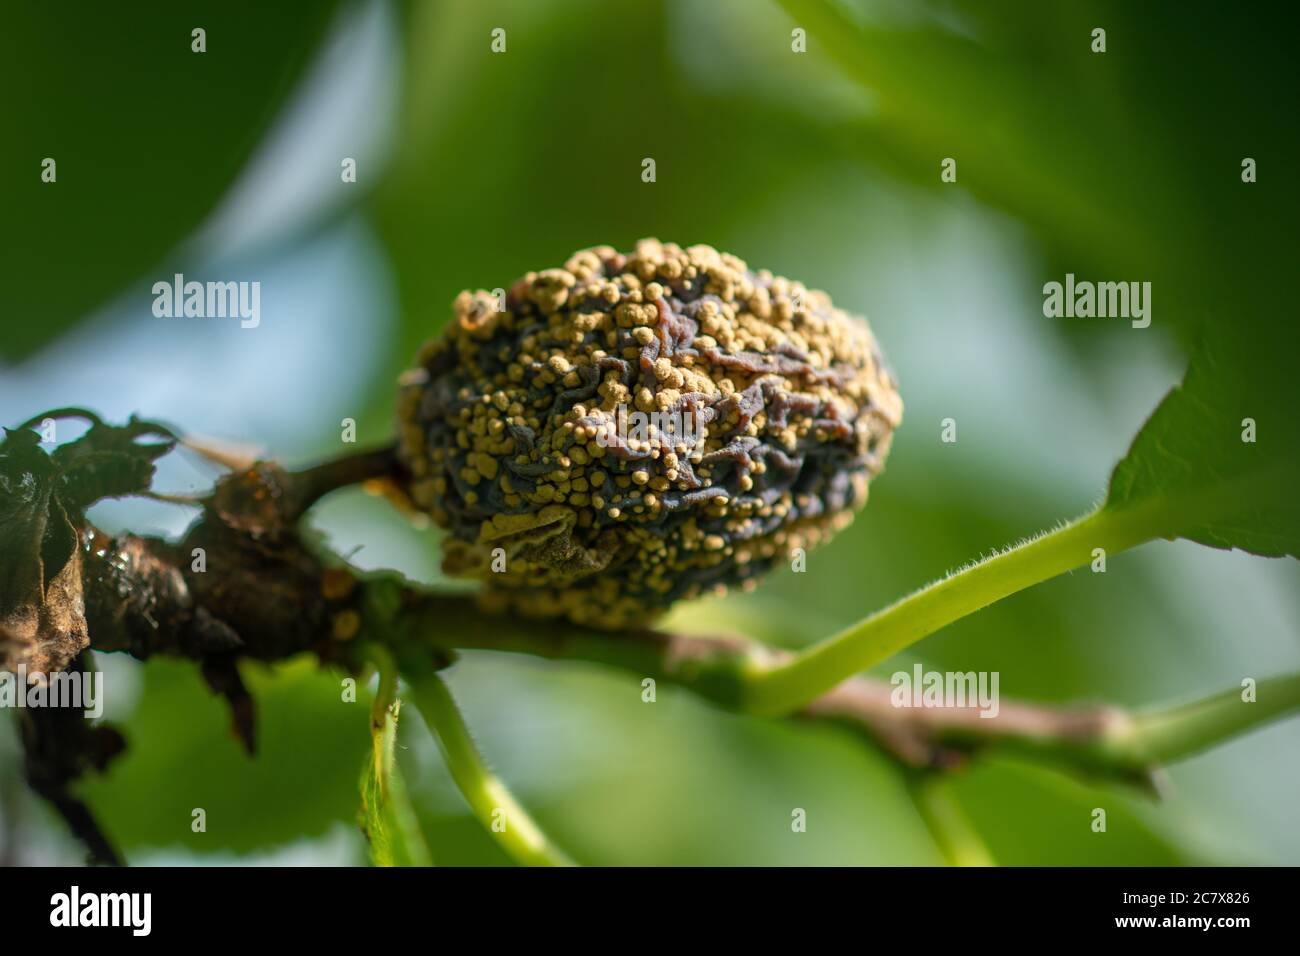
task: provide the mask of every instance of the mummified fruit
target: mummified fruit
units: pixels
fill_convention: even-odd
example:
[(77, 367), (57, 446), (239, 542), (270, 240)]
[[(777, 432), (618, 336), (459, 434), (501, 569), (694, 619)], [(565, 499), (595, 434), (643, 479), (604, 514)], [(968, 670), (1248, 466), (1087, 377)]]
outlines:
[(460, 294), (452, 323), (422, 350), (400, 394), (400, 455), (410, 474), (409, 498), (450, 533), (443, 552), (446, 572), (483, 579), (487, 601), (524, 614), (566, 617), (581, 624), (613, 628), (645, 623), (677, 600), (753, 583), (759, 575), (845, 526), (866, 499), (868, 479), (880, 471), (902, 410), (897, 387), (866, 322), (834, 308), (826, 295), (767, 272), (751, 272), (743, 261), (703, 245), (688, 248), (643, 239), (629, 256), (604, 246), (576, 253), (562, 268), (528, 274), (511, 286), (503, 301), (486, 292)]

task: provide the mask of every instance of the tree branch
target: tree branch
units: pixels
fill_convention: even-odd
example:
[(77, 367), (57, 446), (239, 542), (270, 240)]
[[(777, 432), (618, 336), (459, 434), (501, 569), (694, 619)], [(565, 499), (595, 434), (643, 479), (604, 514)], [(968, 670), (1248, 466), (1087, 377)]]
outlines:
[[(1090, 781), (1119, 782), (1155, 794), (1158, 767), (1300, 709), (1300, 675), (1261, 681), (1259, 704), (1241, 704), (1236, 690), (1193, 704), (1136, 716), (1108, 705), (1055, 706), (1003, 700), (995, 717), (982, 716), (980, 707), (895, 707), (890, 698), (895, 688), (881, 680), (859, 676), (840, 683), (802, 708), (795, 716), (841, 723), (856, 729), (908, 768), (946, 769), (989, 751), (1055, 767)], [(399, 588), (400, 596), (384, 602), (401, 625), (384, 624), (395, 641), (413, 643), (446, 654), (465, 649), (483, 649), (602, 664), (684, 688), (726, 709), (747, 713), (748, 686), (770, 668), (780, 668), (790, 655), (739, 635), (698, 636), (652, 630), (606, 632), (584, 629), (562, 622), (508, 618), (478, 609), (472, 596), (429, 593)], [(365, 585), (394, 592), (393, 582), (372, 580)]]
[[(203, 513), (178, 544), (132, 535), (107, 538), (87, 523), (80, 524), (86, 616), (93, 649), (126, 651), (141, 658), (163, 653), (197, 659), (214, 689), (229, 698), (242, 737), (252, 746), (251, 699), (238, 683), (234, 662), (244, 656), (272, 662), (311, 650), (328, 662), (361, 670), (378, 643), (391, 649), (440, 741), (458, 783), (476, 811), (509, 805), (523, 827), (512, 853), (547, 858), (553, 850), (484, 765), (436, 671), (460, 649), (487, 649), (603, 664), (678, 685), (728, 710), (838, 722), (854, 727), (910, 769), (945, 769), (986, 751), (1011, 754), (1092, 779), (1117, 781), (1153, 790), (1153, 770), (1300, 708), (1300, 675), (1261, 681), (1258, 703), (1246, 704), (1235, 690), (1191, 704), (1134, 715), (1106, 706), (1059, 707), (1003, 701), (996, 717), (983, 717), (977, 708), (895, 708), (890, 685), (865, 677), (839, 678), (877, 661), (960, 616), (1088, 559), (1094, 546), (1118, 551), (1152, 537), (1159, 516), (1142, 509), (1094, 514), (931, 586), (827, 641), (794, 655), (739, 635), (694, 636), (650, 630), (602, 632), (555, 621), (508, 618), (479, 609), (473, 596), (414, 591), (390, 574), (363, 579), (298, 534), (298, 518), (323, 495), (345, 485), (394, 477), (397, 466), (390, 447), (291, 472), (264, 461), (223, 477), (202, 502)], [(26, 741), (29, 781), (62, 810), (99, 859), (114, 859), (110, 845), (67, 798), (67, 783), (111, 756), (107, 729), (93, 742), (69, 733), (31, 735)], [(131, 429), (158, 430), (159, 426), (135, 422)], [(364, 632), (366, 648), (347, 642)], [(382, 696), (393, 694), (391, 675)], [(203, 554), (206, 568), (190, 562)]]

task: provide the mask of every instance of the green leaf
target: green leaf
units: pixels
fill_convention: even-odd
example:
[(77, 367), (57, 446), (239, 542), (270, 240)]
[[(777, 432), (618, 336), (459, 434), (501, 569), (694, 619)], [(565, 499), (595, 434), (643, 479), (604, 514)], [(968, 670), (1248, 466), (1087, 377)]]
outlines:
[[(332, 828), (352, 826), (356, 819), (357, 772), (368, 746), (366, 705), (342, 698), (339, 675), (324, 671), (308, 656), (270, 668), (248, 663), (242, 672), (258, 706), (259, 754), (251, 759), (231, 733), (227, 705), (207, 689), (193, 662), (154, 657), (141, 666), (126, 661), (118, 679), (127, 682), (131, 671), (143, 678), (143, 694), (128, 716), (107, 715), (125, 734), (129, 748), (104, 775), (82, 780), (78, 791), (94, 809), (111, 839), (133, 860), (146, 848), (180, 848), (195, 853), (248, 853), (327, 834)], [(194, 808), (206, 810), (207, 832), (195, 833), (190, 825)], [(110, 705), (121, 693), (110, 674), (106, 678)]]
[(1288, 346), (1283, 340), (1263, 348), (1269, 337), (1249, 328), (1235, 328), (1207, 338), (1196, 353), (1181, 385), (1171, 391), (1149, 418), (1112, 474), (1105, 509), (1114, 513), (1139, 505), (1162, 504), (1162, 535), (1181, 537), (1220, 549), (1237, 548), (1263, 556), (1300, 556), (1300, 508), (1297, 504), (1300, 446), (1296, 417), (1297, 399), (1292, 373), (1281, 371), (1277, 359)]
[[(0, 157), (7, 231), (19, 241), (7, 243), (0, 280), (0, 314), (7, 316), (0, 356), (21, 358), (128, 286), (146, 303), (152, 281), (170, 276), (165, 258), (209, 214), (244, 165), (299, 76), (331, 20), (337, 3), (277, 4), (242, 2), (181, 5), (156, 1), (115, 6), (88, 3), (72, 13), (56, 4), (19, 4), (7, 10), (0, 36), (0, 88), (25, 93), (7, 97), (4, 122), (9, 146)], [(207, 52), (193, 52), (191, 30), (205, 28)], [(55, 182), (42, 181), (44, 160), (55, 160)]]
[(372, 746), (361, 781), (361, 804), (359, 824), (369, 844), (371, 861), (375, 866), (429, 866), (432, 860), (408, 797), (403, 777), (395, 755), (395, 743), (401, 701), (394, 700), (391, 706), (385, 708), (378, 727), (372, 727)]

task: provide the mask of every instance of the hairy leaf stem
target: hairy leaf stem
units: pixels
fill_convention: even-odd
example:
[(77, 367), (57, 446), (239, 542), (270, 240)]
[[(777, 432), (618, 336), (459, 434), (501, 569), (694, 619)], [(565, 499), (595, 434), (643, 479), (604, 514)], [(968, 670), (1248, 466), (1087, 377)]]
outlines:
[(748, 677), (743, 710), (756, 713), (775, 714), (795, 712), (855, 673), (870, 668), (948, 624), (1019, 591), (1094, 560), (1096, 549), (1101, 549), (1109, 556), (1150, 540), (1161, 532), (1167, 509), (1154, 504), (1117, 511), (1102, 509), (981, 561), (932, 584), (779, 663), (761, 667)]

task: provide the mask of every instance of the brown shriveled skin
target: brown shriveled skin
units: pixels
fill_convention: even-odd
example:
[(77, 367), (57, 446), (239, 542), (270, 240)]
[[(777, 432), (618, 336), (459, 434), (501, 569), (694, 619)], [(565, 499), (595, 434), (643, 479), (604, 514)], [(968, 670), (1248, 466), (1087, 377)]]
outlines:
[(37, 432), (25, 429), (0, 433), (0, 671), (17, 672), (24, 669), (29, 677), (44, 676), (63, 670), (90, 644), (83, 599), (80, 531), (87, 503), (100, 495), (87, 493), (87, 485), (103, 484), (108, 492), (147, 486), (152, 470), (150, 448), (136, 446), (115, 447), (112, 430), (101, 426), (94, 434), (50, 456), (42, 449)]
[[(868, 479), (881, 470), (902, 410), (896, 384), (865, 321), (835, 309), (827, 296), (702, 245), (688, 248), (643, 239), (629, 256), (604, 246), (576, 253), (563, 268), (528, 274), (511, 286), (502, 311), (489, 293), (461, 293), (452, 324), (421, 352), (400, 396), (400, 456), (410, 475), (409, 497), (451, 533), (443, 559), (447, 572), (483, 579), (488, 602), (531, 615), (565, 617), (582, 624), (611, 628), (646, 623), (677, 600), (752, 584), (762, 573), (845, 526), (866, 499)], [(619, 411), (675, 413), (698, 428), (694, 445), (675, 435), (615, 432)]]
[[(16, 671), (21, 665), (31, 675), (48, 675), (64, 669), (90, 643), (82, 602), (82, 558), (74, 525), (56, 501), (42, 517), (48, 522), (30, 542), (17, 540), (5, 544), (13, 551), (0, 565), (13, 572), (4, 585), (6, 594), (0, 600), (0, 671)], [(49, 558), (41, 554), (43, 543)]]

